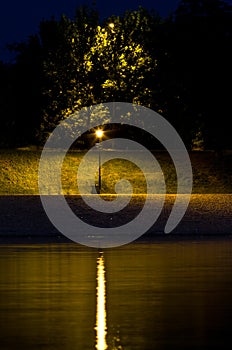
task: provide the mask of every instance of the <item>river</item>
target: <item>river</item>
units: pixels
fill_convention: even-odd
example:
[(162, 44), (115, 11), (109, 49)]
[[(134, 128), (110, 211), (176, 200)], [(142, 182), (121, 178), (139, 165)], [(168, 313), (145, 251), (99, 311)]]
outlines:
[(0, 244), (0, 349), (7, 350), (15, 349), (74, 350), (106, 350), (156, 350), (183, 349), (187, 350), (232, 349), (232, 241), (226, 239), (196, 240), (171, 240), (164, 241), (134, 243), (120, 247), (101, 251), (72, 243), (28, 244)]

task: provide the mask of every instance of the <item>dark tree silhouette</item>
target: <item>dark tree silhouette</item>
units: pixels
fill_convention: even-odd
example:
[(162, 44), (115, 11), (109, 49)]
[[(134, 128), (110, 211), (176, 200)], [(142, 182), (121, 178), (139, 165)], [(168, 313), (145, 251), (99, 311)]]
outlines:
[(7, 75), (7, 81), (3, 83), (4, 85), (5, 93), (3, 93), (5, 106), (2, 114), (5, 121), (4, 137), (6, 146), (18, 146), (35, 143), (36, 130), (38, 129), (41, 112), (41, 102), (42, 70), (41, 51), (40, 44), (37, 36), (31, 36), (28, 41), (29, 42), (11, 45), (10, 49), (16, 51), (16, 63), (6, 66), (5, 72)]
[(219, 151), (226, 148), (232, 148), (232, 139), (230, 135), (230, 89), (231, 79), (232, 13), (231, 6), (220, 0), (181, 0), (177, 10), (168, 18), (163, 21), (155, 11), (149, 12), (141, 7), (136, 11), (128, 11), (119, 17), (111, 16), (102, 23), (95, 8), (82, 7), (77, 9), (75, 19), (70, 19), (64, 16), (59, 20), (53, 19), (41, 22), (38, 35), (29, 37), (27, 42), (15, 44), (10, 47), (16, 54), (15, 63), (10, 65), (0, 64), (0, 90), (1, 146), (25, 145), (38, 142), (43, 143), (58, 122), (77, 110), (95, 103), (111, 101), (125, 101), (138, 103), (153, 108), (169, 120), (181, 135), (188, 148), (199, 145)]
[(229, 98), (228, 87), (232, 78), (231, 73), (231, 63), (232, 25), (232, 8), (225, 2), (218, 0), (204, 0), (200, 1), (196, 0), (182, 0), (175, 14), (174, 28), (173, 33), (174, 35), (172, 53), (178, 78), (186, 88), (189, 97), (187, 104), (190, 108), (194, 124), (201, 132), (206, 148), (212, 148), (218, 150), (224, 148), (232, 147), (229, 130), (230, 120), (228, 115), (229, 107)]

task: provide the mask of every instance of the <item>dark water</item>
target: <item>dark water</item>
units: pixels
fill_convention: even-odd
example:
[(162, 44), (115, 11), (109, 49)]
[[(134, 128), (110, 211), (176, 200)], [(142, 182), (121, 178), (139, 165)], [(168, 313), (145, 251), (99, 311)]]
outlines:
[(59, 350), (118, 349), (136, 350), (175, 349), (232, 349), (232, 242), (227, 240), (195, 241), (145, 243), (133, 244), (100, 252), (75, 244), (23, 245), (0, 245), (0, 349), (55, 349)]

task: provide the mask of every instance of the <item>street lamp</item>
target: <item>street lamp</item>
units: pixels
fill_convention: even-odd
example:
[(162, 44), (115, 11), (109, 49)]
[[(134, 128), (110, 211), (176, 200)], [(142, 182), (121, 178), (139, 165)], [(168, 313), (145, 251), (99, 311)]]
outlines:
[(96, 131), (96, 135), (99, 140), (99, 143), (101, 138), (102, 138), (103, 134), (103, 130), (99, 129)]
[(99, 145), (98, 150), (99, 148), (99, 171), (98, 176), (99, 174), (98, 179), (98, 191), (100, 194), (101, 188), (101, 154), (100, 143), (102, 139), (104, 132), (103, 134), (103, 130), (99, 129), (95, 133), (98, 140)]

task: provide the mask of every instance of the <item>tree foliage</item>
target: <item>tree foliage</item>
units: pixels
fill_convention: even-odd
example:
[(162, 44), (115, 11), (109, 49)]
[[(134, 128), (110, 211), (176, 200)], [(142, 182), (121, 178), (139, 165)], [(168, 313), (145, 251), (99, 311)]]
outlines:
[[(43, 92), (45, 100), (43, 123), (41, 125), (44, 130), (51, 131), (57, 123), (75, 111), (93, 104), (110, 101), (125, 101), (149, 105), (152, 91), (148, 81), (155, 71), (156, 62), (144, 48), (141, 42), (134, 40), (134, 31), (144, 19), (144, 15), (141, 10), (137, 12), (127, 13), (124, 18), (114, 17), (107, 20), (104, 24), (100, 25), (96, 13), (82, 8), (77, 11), (77, 15), (74, 22), (64, 16), (59, 22), (51, 21), (42, 23), (40, 31), (43, 46), (46, 50), (44, 54), (43, 67), (46, 83)], [(49, 32), (53, 35), (48, 40), (45, 34)]]
[(39, 142), (43, 143), (49, 134), (58, 123), (77, 110), (98, 103), (110, 101), (123, 101), (137, 103), (154, 109), (168, 119), (178, 131), (190, 149), (195, 144), (215, 149), (232, 147), (230, 132), (230, 91), (228, 87), (231, 83), (232, 9), (226, 2), (219, 0), (181, 0), (177, 9), (169, 18), (162, 20), (155, 11), (149, 12), (142, 7), (135, 11), (127, 11), (121, 16), (112, 16), (101, 22), (98, 13), (94, 8), (83, 7), (78, 8), (73, 19), (62, 16), (60, 20), (53, 19), (41, 22), (38, 35), (29, 37), (28, 41), (11, 46), (16, 53), (16, 61), (13, 65), (0, 64), (0, 90), (1, 144), (6, 146)]

